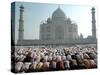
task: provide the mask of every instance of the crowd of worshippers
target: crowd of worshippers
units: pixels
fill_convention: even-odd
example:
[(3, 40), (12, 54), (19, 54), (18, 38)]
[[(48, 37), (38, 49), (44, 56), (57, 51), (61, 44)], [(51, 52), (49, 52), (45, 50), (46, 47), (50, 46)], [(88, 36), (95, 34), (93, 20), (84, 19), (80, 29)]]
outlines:
[(66, 70), (70, 70), (83, 69), (88, 69), (97, 68), (97, 49), (94, 47), (87, 47), (83, 48), (79, 47), (74, 47), (58, 48), (44, 48), (46, 47), (42, 48), (16, 48), (15, 51), (15, 72), (33, 72), (48, 71)]

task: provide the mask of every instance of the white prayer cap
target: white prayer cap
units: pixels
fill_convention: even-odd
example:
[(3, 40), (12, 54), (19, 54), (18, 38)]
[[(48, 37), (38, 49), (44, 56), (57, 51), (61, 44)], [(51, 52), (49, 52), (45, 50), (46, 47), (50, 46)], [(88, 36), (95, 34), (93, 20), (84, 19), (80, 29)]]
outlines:
[(63, 61), (66, 61), (66, 56), (63, 56), (61, 57)]
[(23, 65), (23, 62), (17, 62), (15, 65), (15, 71), (18, 72), (20, 71)]
[(57, 56), (57, 61), (61, 61), (61, 56)]
[(48, 56), (48, 61), (51, 61), (52, 60), (52, 56)]
[(81, 58), (82, 57), (78, 54), (77, 53), (76, 57), (79, 61)]
[(64, 61), (65, 65), (64, 64), (65, 68), (70, 68), (70, 65), (68, 60)]
[(30, 65), (31, 65), (31, 63), (25, 62), (22, 67), (23, 71), (24, 71), (28, 70)]
[(40, 56), (36, 56), (36, 61), (39, 62), (40, 62), (41, 57)]
[(66, 59), (68, 60), (72, 60), (72, 59), (71, 55), (67, 55)]

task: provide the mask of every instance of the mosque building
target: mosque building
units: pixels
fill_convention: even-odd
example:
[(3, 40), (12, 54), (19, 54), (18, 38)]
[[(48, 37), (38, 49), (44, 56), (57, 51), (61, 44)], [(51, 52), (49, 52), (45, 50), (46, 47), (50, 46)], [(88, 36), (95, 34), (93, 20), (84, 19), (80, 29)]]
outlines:
[(48, 18), (46, 22), (46, 23), (41, 24), (40, 27), (40, 40), (65, 40), (78, 39), (78, 29), (77, 24), (74, 24), (71, 20), (71, 19), (66, 17), (65, 13), (62, 11), (60, 7), (59, 7), (53, 12), (52, 17), (53, 18)]
[(61, 9), (59, 6), (53, 13), (50, 19), (49, 17), (44, 23), (40, 24), (40, 27), (39, 40), (34, 40), (34, 39), (32, 40), (28, 39), (24, 39), (24, 21), (23, 17), (24, 11), (24, 7), (22, 4), (20, 7), (20, 14), (19, 23), (18, 38), (17, 45), (52, 45), (50, 44), (55, 45), (60, 44), (64, 45), (63, 44), (69, 45), (67, 44), (80, 44), (84, 43), (82, 44), (88, 43), (95, 44), (97, 43), (96, 34), (96, 26), (95, 13), (95, 9), (93, 6), (92, 11), (92, 36), (86, 37), (88, 38), (83, 38), (82, 35), (79, 37), (78, 32), (78, 28), (77, 24), (73, 23), (73, 21), (68, 17), (66, 15)]

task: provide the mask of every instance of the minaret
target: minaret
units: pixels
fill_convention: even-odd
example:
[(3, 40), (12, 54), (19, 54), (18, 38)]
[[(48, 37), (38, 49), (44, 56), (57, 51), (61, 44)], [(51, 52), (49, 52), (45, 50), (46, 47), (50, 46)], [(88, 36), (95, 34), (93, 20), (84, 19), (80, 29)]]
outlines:
[(24, 8), (21, 4), (20, 8), (20, 12), (19, 25), (19, 31), (18, 29), (19, 33), (18, 40), (20, 43), (21, 45), (24, 38), (24, 23), (23, 16)]
[(95, 13), (95, 8), (94, 7), (90, 10), (92, 10), (92, 36), (95, 40), (96, 38), (96, 26)]

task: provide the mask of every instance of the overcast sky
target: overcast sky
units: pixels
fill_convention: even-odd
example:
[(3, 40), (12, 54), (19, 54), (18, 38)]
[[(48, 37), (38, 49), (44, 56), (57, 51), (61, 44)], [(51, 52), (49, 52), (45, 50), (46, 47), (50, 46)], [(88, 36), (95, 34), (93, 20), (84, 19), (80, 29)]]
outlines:
[[(39, 29), (40, 23), (46, 20), (47, 20), (48, 17), (51, 17), (53, 12), (58, 8), (59, 4), (48, 4), (38, 3), (34, 3), (16, 2), (15, 9), (15, 22), (16, 26), (15, 24), (16, 29), (15, 32), (16, 40), (18, 39), (18, 35), (19, 19), (19, 14), (20, 16), (19, 12), (20, 14), (19, 9), (20, 5), (23, 5), (24, 7), (24, 38), (27, 39), (39, 39)], [(92, 34), (91, 32), (92, 28), (91, 19), (92, 21), (91, 16), (91, 10), (92, 6), (82, 6), (76, 5), (60, 4), (60, 7), (62, 10), (66, 15), (68, 17), (78, 25), (78, 34), (80, 35), (81, 32), (85, 38), (86, 36), (87, 38), (87, 36)]]

